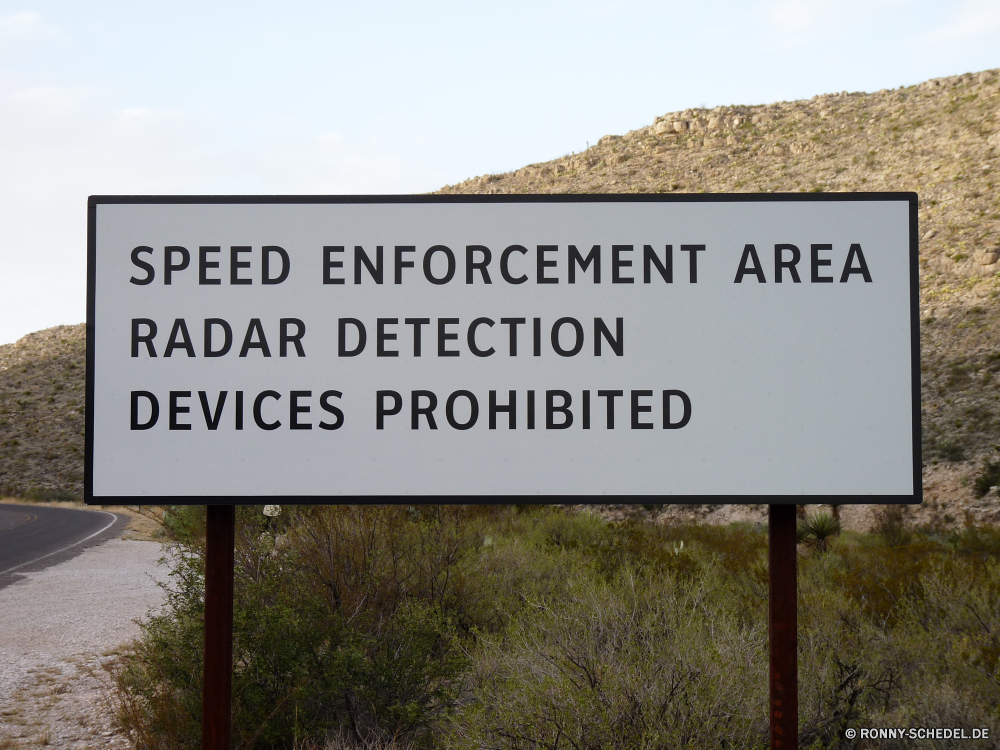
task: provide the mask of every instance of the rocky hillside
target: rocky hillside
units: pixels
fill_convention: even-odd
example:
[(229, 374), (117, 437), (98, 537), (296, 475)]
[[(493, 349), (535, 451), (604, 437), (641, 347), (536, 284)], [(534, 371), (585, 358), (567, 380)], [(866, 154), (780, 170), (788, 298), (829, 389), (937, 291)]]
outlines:
[(607, 135), (587, 151), (504, 174), (481, 176), (444, 189), (441, 193), (591, 193), (916, 191), (920, 196), (923, 418), (926, 495), (931, 504), (941, 500), (979, 517), (992, 517), (1000, 497), (976, 498), (973, 485), (988, 463), (1000, 460), (1000, 335), (1000, 92), (1000, 70), (989, 70), (871, 94), (842, 92), (815, 96), (811, 100), (666, 113), (651, 125), (621, 136)]
[(66, 499), (83, 496), (83, 474), (86, 333), (84, 324), (72, 326), (60, 326), (27, 335), (14, 344), (0, 346), (0, 495), (28, 496), (40, 499)]
[[(996, 493), (979, 500), (972, 487), (989, 462), (1000, 462), (1000, 311), (1000, 158), (1000, 74), (992, 70), (872, 94), (840, 92), (794, 102), (688, 110), (665, 114), (649, 126), (621, 136), (607, 135), (589, 150), (505, 174), (481, 176), (443, 189), (444, 193), (916, 191), (920, 198), (924, 445), (928, 504), (950, 503), (952, 514), (967, 511), (980, 518), (993, 516)], [(83, 330), (80, 326), (49, 329), (0, 349), (0, 488), (12, 492), (81, 492)]]

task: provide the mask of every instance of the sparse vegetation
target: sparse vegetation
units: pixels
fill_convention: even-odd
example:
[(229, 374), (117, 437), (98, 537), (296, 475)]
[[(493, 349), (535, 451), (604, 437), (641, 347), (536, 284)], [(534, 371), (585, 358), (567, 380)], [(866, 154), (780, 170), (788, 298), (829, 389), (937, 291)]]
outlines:
[(1000, 461), (989, 461), (985, 466), (982, 473), (975, 480), (974, 488), (976, 496), (981, 498), (987, 494), (991, 489), (1000, 485)]
[(831, 539), (842, 532), (841, 523), (832, 513), (822, 512), (817, 512), (807, 518), (801, 525), (797, 537), (798, 541), (812, 547), (819, 553), (823, 553), (828, 550)]
[[(334, 507), (287, 508), (277, 527), (268, 531), (252, 507), (240, 511), (237, 550), (235, 747), (420, 748), (606, 748), (705, 747), (766, 748), (766, 530), (745, 526), (662, 526), (636, 518), (614, 524), (595, 514), (542, 507)], [(1000, 531), (973, 527), (951, 534), (928, 528), (891, 532), (905, 526), (901, 509), (888, 506), (880, 537), (848, 533), (825, 535), (826, 551), (805, 552), (800, 560), (800, 679), (801, 747), (835, 747), (847, 725), (898, 725), (916, 717), (946, 726), (992, 726), (1000, 717)], [(198, 538), (180, 540), (167, 612), (146, 625), (143, 637), (115, 673), (119, 719), (138, 748), (185, 748), (199, 745), (202, 553)]]

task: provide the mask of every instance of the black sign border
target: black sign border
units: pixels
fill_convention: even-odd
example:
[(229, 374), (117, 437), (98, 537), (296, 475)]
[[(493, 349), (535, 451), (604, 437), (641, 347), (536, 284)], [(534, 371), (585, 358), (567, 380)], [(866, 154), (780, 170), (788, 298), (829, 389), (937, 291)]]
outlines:
[[(87, 228), (87, 323), (84, 496), (86, 504), (255, 505), (266, 504), (570, 504), (647, 504), (656, 501), (667, 504), (914, 504), (922, 503), (922, 454), (920, 346), (918, 196), (916, 192), (885, 192), (877, 193), (795, 193), (601, 194), (383, 195), (298, 195), (239, 195), (151, 196), (101, 195), (88, 197)], [(913, 493), (902, 495), (462, 495), (436, 495), (321, 496), (317, 495), (215, 496), (95, 496), (93, 492), (95, 339), (96, 231), (97, 206), (119, 204), (397, 204), (474, 203), (536, 203), (639, 202), (684, 203), (845, 202), (908, 202), (909, 210), (910, 291)]]

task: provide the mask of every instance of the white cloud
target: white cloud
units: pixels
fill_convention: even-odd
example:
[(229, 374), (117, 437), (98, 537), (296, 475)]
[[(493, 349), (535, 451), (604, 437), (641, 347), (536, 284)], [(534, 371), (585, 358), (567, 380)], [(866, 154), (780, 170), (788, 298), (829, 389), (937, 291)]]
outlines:
[(7, 343), (27, 333), (50, 325), (81, 322), (85, 316), (86, 238), (86, 199), (91, 194), (297, 193), (301, 194), (417, 192), (433, 190), (452, 180), (453, 176), (398, 156), (385, 143), (354, 143), (335, 133), (284, 139), (238, 148), (229, 148), (223, 135), (205, 123), (183, 113), (135, 108), (114, 111), (100, 106), (98, 94), (88, 89), (59, 87), (43, 81), (0, 77), (0, 250), (0, 343)]
[(963, 4), (954, 12), (950, 22), (920, 37), (919, 41), (924, 44), (953, 44), (965, 42), (1000, 30), (1000, 3), (995, 0), (974, 0)]

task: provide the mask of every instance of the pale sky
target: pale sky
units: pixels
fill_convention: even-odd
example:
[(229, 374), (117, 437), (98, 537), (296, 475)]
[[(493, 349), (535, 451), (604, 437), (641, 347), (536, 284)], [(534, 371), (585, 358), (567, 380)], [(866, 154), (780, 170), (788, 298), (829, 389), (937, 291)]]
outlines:
[(620, 134), (649, 124), (660, 114), (689, 107), (763, 103), (804, 98), (830, 91), (871, 91), (1000, 66), (1000, 0), (921, 2), (906, 0), (663, 0), (610, 0), (473, 2), (217, 2), (113, 0), (0, 2), (0, 345), (51, 325), (79, 323), (86, 318), (86, 198), (92, 194), (352, 194), (428, 192), (472, 176), (505, 171), (584, 149), (607, 133)]

